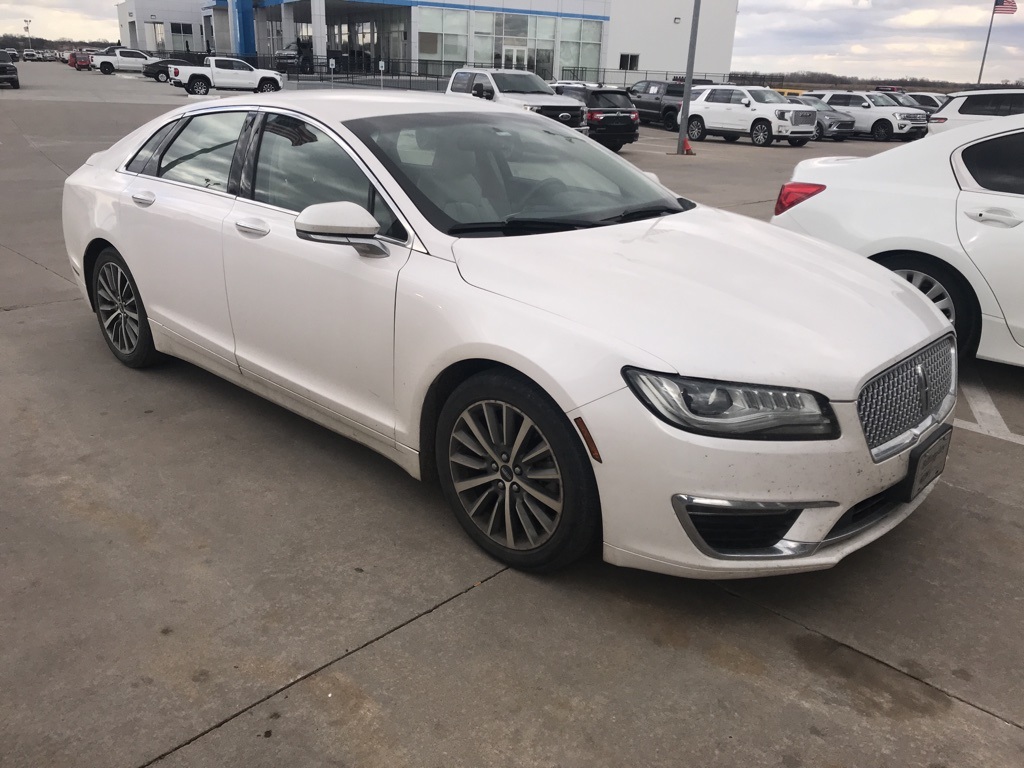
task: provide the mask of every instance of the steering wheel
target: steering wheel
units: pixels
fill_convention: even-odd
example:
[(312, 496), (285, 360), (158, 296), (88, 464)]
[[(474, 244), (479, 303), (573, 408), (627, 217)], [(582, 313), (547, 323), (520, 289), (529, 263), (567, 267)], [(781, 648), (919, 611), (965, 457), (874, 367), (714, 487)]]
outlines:
[(551, 177), (545, 180), (538, 185), (531, 191), (526, 196), (523, 200), (521, 206), (521, 210), (527, 210), (534, 204), (556, 194), (567, 191), (568, 187), (561, 179)]

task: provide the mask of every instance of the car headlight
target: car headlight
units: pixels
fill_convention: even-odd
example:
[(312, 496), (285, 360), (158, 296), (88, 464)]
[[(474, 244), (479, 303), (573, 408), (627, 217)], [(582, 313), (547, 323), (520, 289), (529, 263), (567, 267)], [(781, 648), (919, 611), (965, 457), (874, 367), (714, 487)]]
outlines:
[(622, 374), (633, 393), (661, 420), (690, 432), (726, 438), (770, 440), (820, 440), (837, 438), (841, 432), (834, 414), (825, 397), (803, 390), (689, 378), (625, 367)]
[(523, 107), (525, 111), (540, 112), (541, 107), (524, 104)]
[(780, 120), (784, 120), (789, 121), (790, 111), (786, 110), (776, 110), (775, 112), (776, 118)]
[(914, 119), (916, 115), (912, 113), (901, 113), (897, 115), (898, 119), (903, 120), (910, 121)]

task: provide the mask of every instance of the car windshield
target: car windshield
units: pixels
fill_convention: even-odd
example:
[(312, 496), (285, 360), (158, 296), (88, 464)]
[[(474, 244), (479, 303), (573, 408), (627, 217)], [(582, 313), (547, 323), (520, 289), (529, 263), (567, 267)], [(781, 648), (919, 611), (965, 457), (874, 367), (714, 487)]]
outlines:
[(765, 90), (751, 89), (749, 93), (752, 99), (757, 102), (769, 104), (774, 103), (787, 103), (786, 98), (777, 92), (770, 90)]
[(694, 204), (678, 199), (627, 162), (611, 154), (590, 139), (547, 118), (526, 114), (460, 112), (392, 115), (346, 121), (346, 125), (386, 167), (434, 228), (451, 235), (494, 236), (531, 234), (606, 225), (688, 211)]
[(499, 72), (491, 75), (499, 91), (503, 93), (519, 93), (554, 94), (553, 90), (537, 75), (529, 72), (517, 72), (513, 73)]
[(812, 97), (805, 97), (800, 100), (803, 105), (812, 107), (816, 110), (821, 112), (832, 111), (832, 108), (820, 99)]
[(898, 106), (897, 102), (892, 99), (889, 94), (875, 93), (869, 93), (865, 95), (874, 106)]
[(886, 96), (902, 106), (909, 107), (918, 107), (921, 105), (912, 98), (904, 94), (892, 93), (887, 93)]

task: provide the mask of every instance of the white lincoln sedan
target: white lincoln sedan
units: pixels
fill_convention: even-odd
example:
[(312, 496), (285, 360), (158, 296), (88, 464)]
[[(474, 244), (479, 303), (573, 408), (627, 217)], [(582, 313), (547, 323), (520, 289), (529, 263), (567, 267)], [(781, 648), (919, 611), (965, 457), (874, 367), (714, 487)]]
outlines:
[(579, 133), (522, 110), (434, 95), (355, 91), (258, 95), (184, 107), (156, 119), (90, 160), (66, 181), (62, 221), (71, 265), (110, 351), (126, 366), (143, 367), (163, 353), (189, 361), (379, 451), (416, 477), (436, 479), (469, 536), (492, 556), (519, 569), (545, 570), (569, 563), (600, 542), (608, 562), (683, 576), (740, 577), (826, 568), (896, 526), (923, 502), (944, 467), (956, 390), (956, 344), (943, 315), (910, 284), (862, 257), (738, 216), (694, 205)]

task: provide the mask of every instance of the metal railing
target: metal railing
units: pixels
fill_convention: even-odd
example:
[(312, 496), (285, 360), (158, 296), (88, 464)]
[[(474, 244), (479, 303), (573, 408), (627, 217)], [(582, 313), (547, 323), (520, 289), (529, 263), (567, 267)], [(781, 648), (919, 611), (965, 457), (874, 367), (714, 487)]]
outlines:
[[(598, 83), (612, 87), (628, 87), (639, 81), (650, 80), (677, 82), (684, 82), (686, 73), (675, 70), (626, 70), (601, 68), (563, 67), (561, 71), (561, 79)], [(734, 72), (729, 73), (694, 72), (694, 84), (716, 84), (757, 85), (769, 87), (782, 87), (785, 83), (785, 75), (777, 74)]]

